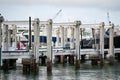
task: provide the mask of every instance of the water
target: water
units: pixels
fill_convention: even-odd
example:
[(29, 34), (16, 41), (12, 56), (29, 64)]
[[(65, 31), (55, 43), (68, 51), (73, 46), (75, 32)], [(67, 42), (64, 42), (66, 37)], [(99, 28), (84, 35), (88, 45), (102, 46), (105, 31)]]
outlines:
[(23, 74), (22, 69), (22, 67), (17, 67), (17, 69), (15, 70), (10, 70), (7, 72), (2, 71), (4, 70), (0, 70), (0, 80), (120, 80), (120, 63), (112, 66), (105, 64), (104, 67), (96, 66), (91, 66), (90, 64), (84, 63), (86, 64), (81, 64), (81, 65), (80, 69), (78, 69), (76, 70), (74, 65), (64, 64), (66, 65), (58, 64), (54, 64), (52, 67), (52, 73), (50, 73), (48, 74), (46, 70), (46, 67), (44, 66), (40, 66), (39, 71), (40, 72), (36, 75), (31, 73), (32, 74)]

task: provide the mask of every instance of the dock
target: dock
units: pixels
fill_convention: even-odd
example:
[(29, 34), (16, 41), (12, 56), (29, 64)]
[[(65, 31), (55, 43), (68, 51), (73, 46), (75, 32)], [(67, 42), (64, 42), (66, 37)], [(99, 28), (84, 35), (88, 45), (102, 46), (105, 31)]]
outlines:
[[(28, 21), (4, 21), (3, 17), (0, 17), (0, 41), (0, 66), (1, 66), (5, 69), (7, 69), (12, 66), (15, 68), (16, 61), (18, 58), (22, 58), (23, 72), (31, 71), (37, 72), (40, 63), (43, 59), (46, 61), (44, 61), (47, 67), (47, 71), (50, 72), (52, 71), (52, 65), (54, 60), (56, 64), (57, 63), (60, 63), (65, 64), (63, 63), (69, 62), (70, 64), (74, 64), (76, 68), (80, 68), (81, 59), (83, 62), (86, 58), (86, 55), (88, 60), (91, 60), (91, 64), (94, 65), (98, 65), (96, 64), (100, 63), (100, 65), (104, 65), (104, 61), (106, 57), (109, 61), (109, 64), (114, 64), (115, 59), (120, 60), (120, 48), (114, 48), (114, 38), (113, 40), (114, 34), (114, 28), (115, 28), (114, 24), (109, 25), (105, 25), (104, 22), (103, 22), (96, 24), (82, 24), (81, 21), (66, 22), (62, 23), (55, 23), (50, 19), (46, 21), (40, 21), (39, 18), (37, 18), (33, 20), (32, 21), (30, 17)], [(89, 49), (81, 49), (81, 45), (80, 41), (82, 40), (80, 33), (82, 33), (81, 30), (81, 29), (86, 28), (99, 29), (99, 33), (98, 33), (100, 37), (98, 38), (100, 39), (99, 43), (96, 43), (94, 44), (95, 48)], [(18, 45), (17, 42), (20, 42), (20, 38), (17, 39), (17, 26), (27, 25), (29, 29), (29, 32), (31, 32), (31, 26), (32, 26), (34, 33), (34, 41), (32, 44), (31, 39), (31, 33), (29, 33), (29, 45), (23, 50), (17, 47), (16, 45)], [(47, 40), (46, 44), (46, 48), (41, 48), (40, 42), (39, 39), (41, 29), (43, 29), (45, 28), (47, 32), (46, 34)], [(105, 45), (104, 38), (104, 32), (106, 28), (109, 28), (109, 49), (104, 49), (104, 43)], [(56, 46), (55, 43), (53, 47), (52, 43), (53, 43), (52, 39), (53, 29), (57, 29), (56, 32)], [(68, 42), (68, 38), (67, 34), (70, 34), (70, 39), (69, 44), (70, 44), (69, 48), (65, 46)], [(42, 58), (40, 58), (44, 56), (39, 57), (42, 53), (46, 55), (46, 57)], [(69, 28), (71, 32), (72, 33), (68, 33), (67, 29)], [(14, 50), (9, 50), (9, 46), (10, 47), (14, 48)], [(62, 46), (59, 48), (57, 48), (57, 46)]]

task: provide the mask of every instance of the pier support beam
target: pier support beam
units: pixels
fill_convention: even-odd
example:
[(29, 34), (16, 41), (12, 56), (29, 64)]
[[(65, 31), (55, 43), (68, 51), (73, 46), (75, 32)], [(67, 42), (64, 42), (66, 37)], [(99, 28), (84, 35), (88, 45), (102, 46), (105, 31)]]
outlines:
[(119, 63), (120, 61), (120, 53), (115, 53), (115, 58)]
[(37, 73), (38, 71), (38, 67), (39, 69), (38, 65), (38, 61), (39, 61), (38, 57), (39, 49), (39, 29), (40, 31), (39, 26), (39, 20), (37, 17), (34, 21), (33, 25), (34, 29), (34, 53), (33, 51), (34, 54), (30, 57), (32, 58), (23, 58), (22, 60), (23, 68), (23, 72), (33, 72)]
[(46, 62), (47, 56), (42, 53), (39, 57), (40, 66), (41, 65), (46, 65)]
[(59, 46), (60, 38), (59, 40), (60, 36), (60, 34), (59, 27), (56, 32), (56, 36), (57, 40), (56, 42), (56, 46)]
[(60, 55), (60, 63), (64, 64), (65, 62), (65, 56), (64, 55)]
[(2, 41), (3, 39), (2, 44), (3, 45), (5, 45), (1, 48), (4, 50), (8, 50), (8, 25), (4, 24), (3, 24), (2, 37)]
[[(37, 17), (34, 21), (33, 25), (34, 29), (34, 45), (33, 52), (34, 54), (30, 57), (32, 58), (23, 58), (22, 60), (23, 68), (23, 72), (33, 72), (38, 73), (39, 69), (38, 65), (39, 66), (38, 62), (39, 60), (38, 54), (39, 52), (39, 34), (40, 30), (39, 25), (40, 22), (38, 18)], [(30, 52), (31, 52), (31, 51), (30, 50)]]
[(86, 55), (81, 55), (81, 62), (85, 62), (85, 59)]
[(12, 30), (8, 29), (8, 50), (11, 46), (12, 48), (11, 38), (12, 40), (11, 36)]
[(1, 26), (2, 28), (2, 22), (4, 21), (4, 17), (0, 14), (0, 68), (2, 65), (2, 56), (1, 58), (2, 54), (2, 31)]
[(55, 63), (60, 63), (60, 56), (59, 55), (55, 55)]
[(70, 37), (71, 35), (70, 40), (70, 49), (73, 49), (74, 47), (74, 28), (73, 27), (69, 28), (71, 29), (71, 33)]
[(113, 64), (114, 62), (114, 31), (113, 33), (114, 29), (114, 26), (113, 23), (109, 29), (110, 33), (109, 38), (109, 57), (108, 55), (109, 59), (109, 64)]
[(31, 73), (29, 72), (34, 73), (38, 73), (39, 71), (38, 67), (38, 63), (36, 63), (36, 59), (33, 58), (35, 57), (30, 57), (32, 58), (22, 58), (23, 69), (23, 73), (29, 73), (27, 72)]
[(3, 70), (14, 69), (16, 69), (16, 60), (18, 59), (4, 59), (3, 62), (3, 67), (2, 65), (3, 69)]
[(91, 61), (91, 65), (98, 65), (99, 57), (101, 55), (95, 54), (91, 54), (89, 57), (89, 58)]
[(50, 72), (52, 71), (52, 22), (53, 24), (52, 19), (50, 19), (48, 20), (47, 29), (47, 71)]
[(15, 50), (16, 48), (17, 38), (16, 40), (17, 36), (17, 29), (16, 25), (12, 25), (12, 30), (13, 28), (12, 33), (12, 46)]
[(67, 57), (69, 56), (65, 55), (55, 55), (55, 63), (61, 63), (62, 64), (67, 63)]
[(94, 59), (91, 59), (91, 65), (98, 65), (98, 60)]
[(64, 28), (64, 47), (67, 43), (67, 28)]
[(60, 30), (61, 36), (61, 47), (64, 47), (64, 27), (62, 26), (60, 26)]
[(38, 62), (38, 58), (39, 48), (39, 35), (40, 31), (39, 24), (39, 19), (37, 18), (33, 21), (35, 21), (33, 25), (34, 27), (34, 53), (36, 61), (36, 64)]
[(102, 22), (100, 28), (100, 64), (103, 65), (104, 63), (104, 22)]
[(79, 21), (75, 21), (76, 26), (75, 24), (76, 36), (76, 68), (79, 68), (80, 66), (80, 28), (81, 22)]
[(70, 64), (74, 64), (74, 55), (69, 55), (69, 62)]

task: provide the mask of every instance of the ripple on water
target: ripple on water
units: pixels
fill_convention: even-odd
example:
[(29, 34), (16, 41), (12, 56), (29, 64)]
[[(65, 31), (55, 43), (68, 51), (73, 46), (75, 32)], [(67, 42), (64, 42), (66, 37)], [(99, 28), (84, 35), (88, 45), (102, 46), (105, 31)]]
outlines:
[(106, 65), (102, 68), (101, 68), (98, 66), (93, 66), (85, 64), (81, 64), (81, 68), (76, 70), (74, 66), (75, 65), (63, 65), (59, 64), (57, 65), (53, 65), (52, 69), (52, 73), (50, 74), (48, 74), (46, 70), (46, 66), (40, 66), (39, 70), (39, 74), (38, 75), (30, 74), (23, 74), (22, 72), (22, 68), (21, 68), (14, 70), (10, 70), (7, 72), (2, 71), (4, 70), (0, 70), (0, 80), (120, 80), (120, 68), (119, 70), (120, 65), (111, 66), (107, 65)]

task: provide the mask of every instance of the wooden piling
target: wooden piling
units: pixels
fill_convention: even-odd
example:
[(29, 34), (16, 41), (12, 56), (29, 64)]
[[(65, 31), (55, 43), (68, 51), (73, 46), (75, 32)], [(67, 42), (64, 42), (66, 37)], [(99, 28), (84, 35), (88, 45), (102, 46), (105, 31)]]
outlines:
[(3, 67), (2, 65), (3, 69), (3, 70), (14, 69), (16, 69), (16, 60), (18, 59), (4, 59), (3, 62)]
[(9, 60), (5, 59), (4, 58), (3, 63), (2, 69), (4, 70), (8, 70), (9, 66), (8, 61)]
[(55, 55), (55, 63), (60, 63), (60, 56), (59, 55)]
[(81, 62), (85, 62), (85, 56), (87, 55), (81, 55)]
[(101, 54), (99, 58), (100, 66), (103, 66), (104, 64), (104, 58), (102, 56)]
[(110, 56), (109, 59), (109, 64), (112, 65), (114, 64), (114, 56)]
[(36, 64), (36, 59), (23, 58), (22, 60), (23, 68), (23, 73), (31, 72), (38, 73), (39, 71), (39, 66), (37, 62)]
[(69, 62), (70, 64), (74, 64), (74, 55), (69, 55)]
[(65, 56), (64, 55), (60, 55), (60, 63), (63, 63), (61, 64), (65, 63)]
[(76, 69), (80, 68), (80, 60), (76, 60), (76, 64), (75, 65)]
[(52, 72), (52, 61), (49, 59), (47, 59), (47, 72)]

